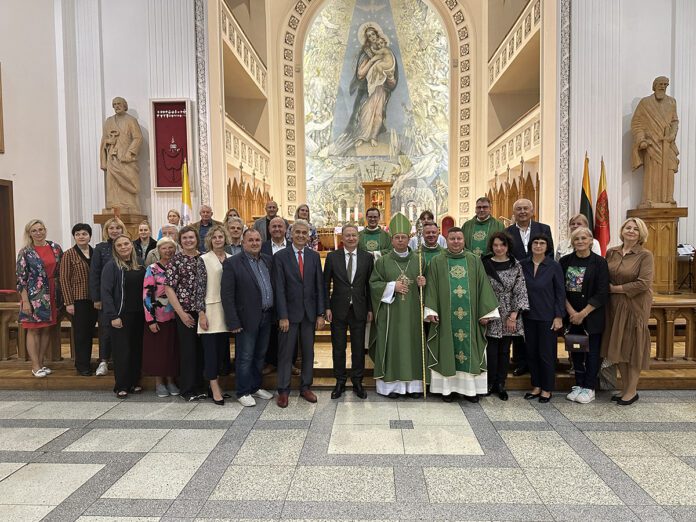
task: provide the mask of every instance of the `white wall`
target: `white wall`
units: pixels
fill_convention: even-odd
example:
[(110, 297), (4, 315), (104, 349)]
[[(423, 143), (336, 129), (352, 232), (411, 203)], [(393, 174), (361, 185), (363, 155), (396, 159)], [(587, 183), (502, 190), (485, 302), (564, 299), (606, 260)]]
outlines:
[[(612, 244), (618, 243), (618, 228), (628, 209), (635, 208), (640, 201), (642, 182), (642, 170), (632, 172), (630, 158), (631, 138), (630, 123), (633, 112), (640, 98), (650, 95), (652, 82), (656, 76), (667, 75), (672, 83), (667, 93), (677, 98), (680, 129), (677, 142), (682, 163), (675, 184), (675, 198), (680, 206), (691, 207), (696, 203), (696, 184), (689, 179), (696, 155), (696, 108), (693, 94), (696, 90), (696, 43), (692, 29), (696, 21), (696, 7), (691, 0), (584, 0), (572, 2), (571, 27), (570, 185), (570, 216), (578, 210), (585, 150), (590, 155), (590, 171), (594, 203), (600, 174), (599, 163), (603, 155), (606, 164), (612, 239)], [(696, 242), (696, 210), (691, 210), (689, 218), (680, 220), (679, 238), (683, 242)]]
[(45, 221), (49, 232), (49, 239), (64, 243), (62, 231), (65, 227), (61, 214), (61, 187), (58, 168), (59, 159), (55, 40), (53, 3), (48, 1), (38, 2), (27, 2), (23, 0), (3, 0), (0, 4), (0, 61), (2, 69), (2, 81), (5, 153), (0, 155), (0, 178), (13, 181), (14, 202), (15, 242), (17, 248), (21, 247), (24, 226), (31, 218), (39, 218)]

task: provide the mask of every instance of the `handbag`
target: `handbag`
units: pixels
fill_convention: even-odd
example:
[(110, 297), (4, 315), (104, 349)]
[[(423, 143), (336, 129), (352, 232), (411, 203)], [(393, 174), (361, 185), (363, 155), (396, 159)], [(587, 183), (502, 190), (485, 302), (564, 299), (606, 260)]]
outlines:
[(571, 328), (567, 327), (563, 334), (565, 343), (566, 351), (570, 353), (585, 353), (589, 352), (589, 335), (583, 327), (583, 333), (579, 334), (575, 333), (571, 333)]

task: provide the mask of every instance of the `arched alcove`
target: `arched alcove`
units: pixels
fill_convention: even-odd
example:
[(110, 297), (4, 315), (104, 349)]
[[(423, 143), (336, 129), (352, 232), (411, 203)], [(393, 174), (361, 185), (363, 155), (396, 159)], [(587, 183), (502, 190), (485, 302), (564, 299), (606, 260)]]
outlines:
[[(462, 220), (468, 217), (472, 192), (470, 187), (472, 160), (471, 151), (476, 150), (473, 124), (477, 121), (476, 110), (472, 102), (475, 82), (474, 71), (474, 48), (471, 23), (461, 0), (419, 0), (424, 5), (436, 12), (443, 24), (449, 49), (448, 70), (449, 108), (447, 116), (449, 128), (449, 137), (447, 154), (448, 174), (448, 212)], [(307, 192), (305, 155), (306, 115), (304, 104), (304, 86), (313, 73), (304, 69), (303, 52), (308, 31), (323, 7), (332, 0), (316, 1), (298, 0), (286, 16), (279, 63), (282, 91), (279, 95), (279, 115), (283, 130), (281, 145), (283, 160), (280, 178), (284, 213), (289, 216), (293, 215), (297, 205)], [(381, 0), (369, 3), (368, 12), (374, 6), (391, 4), (402, 0)], [(348, 4), (355, 4), (357, 0), (349, 0)]]

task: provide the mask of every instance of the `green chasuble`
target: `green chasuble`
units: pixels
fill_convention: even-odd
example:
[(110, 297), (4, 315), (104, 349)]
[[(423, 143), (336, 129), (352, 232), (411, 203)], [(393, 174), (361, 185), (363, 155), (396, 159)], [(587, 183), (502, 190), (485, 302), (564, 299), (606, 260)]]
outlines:
[[(375, 323), (372, 326), (369, 353), (374, 363), (374, 378), (387, 382), (419, 380), (423, 378), (423, 366), (421, 340), (421, 330), (420, 301), (416, 279), (419, 274), (418, 257), (412, 252), (402, 259), (393, 251), (376, 260), (370, 280), (370, 289)], [(404, 276), (409, 278), (409, 292), (405, 295), (394, 293), (394, 301), (390, 304), (381, 301), (388, 282), (395, 281)]]
[(380, 227), (373, 231), (369, 230), (366, 228), (359, 232), (359, 237), (358, 248), (365, 250), (371, 253), (377, 251), (384, 255), (392, 249), (391, 239), (388, 233)]
[[(424, 245), (423, 243), (422, 248), (422, 254), (425, 265), (428, 266), (431, 260), (445, 250), (438, 244), (434, 247), (431, 248)], [(418, 255), (417, 250), (414, 254)]]
[(488, 242), (490, 237), (493, 233), (503, 231), (505, 226), (496, 219), (491, 216), (486, 220), (481, 222), (475, 217), (465, 222), (462, 227), (465, 241), (465, 245), (467, 249), (478, 256), (489, 253), (488, 246)]
[(448, 251), (432, 260), (426, 274), (427, 282), (425, 296), (425, 306), (435, 311), (439, 317), (439, 325), (431, 324), (428, 340), (428, 367), (445, 377), (454, 376), (456, 372), (464, 372), (477, 375), (486, 370), (484, 355), (486, 346), (485, 329), (478, 320), (498, 308), (498, 303), (481, 261), (477, 256), (465, 250), (459, 254), (454, 254)]

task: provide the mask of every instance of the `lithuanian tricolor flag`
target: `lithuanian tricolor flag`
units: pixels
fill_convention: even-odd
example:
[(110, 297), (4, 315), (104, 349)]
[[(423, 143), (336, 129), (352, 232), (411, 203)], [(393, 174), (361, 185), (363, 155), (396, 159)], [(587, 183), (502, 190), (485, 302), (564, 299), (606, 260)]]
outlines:
[(609, 207), (608, 202), (608, 195), (606, 189), (606, 181), (605, 166), (602, 157), (601, 164), (601, 170), (596, 207), (597, 218), (595, 223), (594, 232), (594, 236), (600, 244), (602, 256), (605, 256), (610, 239)]
[(592, 204), (592, 198), (589, 171), (589, 159), (586, 152), (585, 158), (582, 187), (582, 191), (580, 201), (580, 213), (584, 215), (588, 221), (590, 230), (594, 230), (594, 224)]

